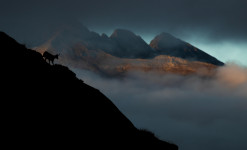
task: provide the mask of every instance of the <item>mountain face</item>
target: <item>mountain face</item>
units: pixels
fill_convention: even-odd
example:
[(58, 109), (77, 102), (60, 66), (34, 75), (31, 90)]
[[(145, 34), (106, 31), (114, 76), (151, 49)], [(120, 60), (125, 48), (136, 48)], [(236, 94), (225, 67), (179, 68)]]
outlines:
[(81, 27), (77, 24), (70, 23), (69, 25), (61, 27), (54, 33), (56, 33), (43, 44), (36, 47), (36, 50), (42, 53), (47, 50), (51, 51), (53, 53), (60, 53), (61, 55), (59, 63), (66, 65), (75, 67), (79, 69), (86, 69), (109, 76), (121, 76), (130, 71), (135, 70), (147, 72), (157, 72), (162, 74), (173, 73), (182, 75), (195, 74), (202, 71), (206, 76), (212, 74), (214, 69), (218, 66), (224, 65), (223, 63), (197, 48), (179, 39), (178, 39), (167, 33), (162, 33), (154, 38), (149, 45), (139, 36), (128, 30), (120, 29), (115, 30), (111, 36), (109, 37), (105, 34), (100, 35), (94, 32), (90, 31), (84, 26)]
[(147, 131), (137, 129), (117, 108), (109, 99), (96, 89), (86, 84), (81, 80), (77, 79), (75, 74), (66, 67), (61, 65), (50, 65), (43, 59), (41, 54), (32, 50), (28, 49), (24, 46), (19, 44), (13, 39), (8, 36), (4, 33), (0, 31), (0, 49), (2, 53), (4, 63), (2, 66), (1, 76), (4, 81), (1, 85), (2, 93), (1, 106), (3, 106), (2, 111), (2, 127), (4, 130), (1, 134), (4, 138), (3, 143), (12, 148), (16, 147), (21, 148), (67, 148), (71, 149), (80, 148), (97, 148), (99, 145), (101, 149), (110, 148), (136, 148), (163, 149), (170, 150), (178, 150), (177, 146), (160, 140), (151, 133)]
[(175, 57), (164, 55), (157, 56), (151, 59), (135, 59), (121, 58), (113, 56), (101, 50), (90, 50), (86, 48), (81, 45), (77, 45), (71, 50), (77, 57), (70, 61), (70, 66), (74, 68), (80, 69), (81, 68), (95, 72), (104, 76), (111, 77), (124, 77), (130, 72), (134, 71), (146, 72), (150, 72), (157, 73), (163, 75), (171, 73), (174, 74), (187, 75), (192, 74), (196, 74), (200, 76), (209, 76), (213, 75), (217, 66), (210, 64), (202, 62), (194, 61), (190, 61), (183, 59)]
[(116, 52), (114, 52), (113, 56), (116, 56), (122, 58), (150, 58), (154, 56), (153, 54), (154, 52), (150, 46), (139, 36), (135, 35), (133, 32), (126, 30), (120, 29), (116, 29), (110, 37), (110, 39), (117, 43), (117, 46), (121, 49)]
[(213, 64), (219, 66), (223, 65), (223, 63), (208, 54), (197, 48), (181, 40), (174, 37), (168, 33), (162, 33), (158, 35), (151, 41), (150, 46), (156, 51), (158, 55), (167, 55), (181, 58), (189, 60), (194, 60), (208, 63)]

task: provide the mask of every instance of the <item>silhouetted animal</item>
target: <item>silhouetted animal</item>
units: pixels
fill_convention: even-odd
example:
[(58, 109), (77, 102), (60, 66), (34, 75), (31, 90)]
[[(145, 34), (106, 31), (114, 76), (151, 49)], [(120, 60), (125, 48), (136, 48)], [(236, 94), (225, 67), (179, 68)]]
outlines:
[(46, 62), (47, 59), (49, 61), (49, 65), (51, 61), (53, 65), (54, 63), (54, 59), (58, 59), (58, 57), (60, 54), (53, 55), (46, 51), (43, 53), (43, 56)]

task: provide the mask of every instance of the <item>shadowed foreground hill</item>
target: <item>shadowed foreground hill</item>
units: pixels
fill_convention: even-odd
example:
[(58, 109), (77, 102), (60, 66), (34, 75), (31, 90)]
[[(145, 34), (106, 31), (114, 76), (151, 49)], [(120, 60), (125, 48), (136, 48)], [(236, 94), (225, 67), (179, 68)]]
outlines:
[(1, 87), (2, 98), (1, 99), (3, 132), (2, 136), (6, 140), (2, 142), (7, 144), (9, 148), (15, 147), (22, 148), (67, 148), (71, 149), (77, 147), (90, 149), (98, 147), (103, 148), (143, 148), (171, 150), (177, 150), (177, 146), (160, 140), (151, 133), (144, 130), (138, 130), (133, 125), (116, 107), (113, 103), (98, 90), (85, 84), (77, 78), (75, 74), (66, 67), (59, 65), (52, 66), (45, 62), (40, 53), (27, 49), (8, 36), (4, 33), (0, 31), (0, 48), (2, 57), (1, 80), (2, 78)]

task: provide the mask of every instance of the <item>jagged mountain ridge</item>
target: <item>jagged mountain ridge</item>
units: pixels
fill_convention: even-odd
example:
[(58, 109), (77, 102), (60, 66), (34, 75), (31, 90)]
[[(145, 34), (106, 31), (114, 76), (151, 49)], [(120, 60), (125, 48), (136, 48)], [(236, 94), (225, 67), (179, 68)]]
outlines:
[[(53, 53), (63, 53), (59, 63), (71, 66), (76, 66), (82, 69), (86, 69), (101, 72), (102, 74), (115, 75), (124, 73), (135, 69), (141, 71), (153, 71), (161, 73), (173, 73), (185, 75), (200, 72), (200, 70), (205, 70), (206, 74), (211, 74), (211, 70), (224, 64), (218, 60), (193, 46), (166, 33), (164, 33), (154, 38), (149, 45), (139, 36), (130, 31), (121, 29), (116, 29), (110, 37), (105, 34), (100, 35), (94, 32), (87, 30), (83, 26), (83, 32), (79, 32), (80, 28), (72, 27), (59, 31), (57, 35), (52, 38), (52, 40), (48, 40), (45, 44), (38, 46), (37, 51), (41, 52), (41, 53), (47, 50), (53, 51)], [(157, 61), (156, 57), (162, 58), (162, 61)], [(182, 58), (185, 64), (179, 63)], [(173, 61), (168, 61), (171, 56)], [(111, 57), (113, 60), (109, 61)], [(164, 49), (165, 45), (167, 49)], [(125, 69), (118, 69), (123, 68)]]
[(29, 49), (24, 46), (19, 44), (13, 39), (8, 36), (4, 33), (0, 31), (0, 50), (4, 56), (9, 56), (1, 59), (7, 63), (3, 65), (1, 77), (6, 81), (2, 83), (2, 98), (1, 103), (3, 113), (2, 124), (4, 131), (1, 135), (5, 138), (3, 143), (12, 148), (16, 147), (21, 148), (68, 148), (72, 149), (77, 148), (96, 148), (100, 145), (100, 148), (116, 148), (121, 145), (121, 148), (148, 148), (155, 149), (178, 150), (177, 146), (160, 140), (151, 133), (146, 131), (136, 129), (132, 123), (121, 113), (113, 103), (98, 90), (85, 84), (82, 80), (77, 79), (75, 74), (66, 67), (59, 65), (50, 65), (43, 59), (41, 54)]
[(45, 51), (47, 49), (56, 52), (71, 53), (67, 49), (72, 48), (75, 44), (79, 43), (85, 47), (89, 49), (97, 50), (99, 49), (114, 56), (122, 58), (149, 58), (153, 56), (153, 50), (142, 38), (127, 30), (119, 29), (115, 30), (110, 37), (104, 34), (100, 35), (94, 32), (90, 31), (83, 26), (82, 25), (82, 29), (77, 26), (73, 25), (70, 25), (61, 27), (55, 32), (53, 36), (49, 38), (46, 42), (36, 47), (37, 50), (41, 52)]
[(110, 39), (117, 43), (118, 47), (120, 47), (120, 51), (117, 52), (112, 55), (118, 57), (123, 58), (151, 58), (154, 56), (154, 52), (152, 48), (147, 44), (146, 43), (141, 37), (136, 35), (132, 32), (127, 30), (121, 29), (116, 29), (112, 34), (110, 37)]

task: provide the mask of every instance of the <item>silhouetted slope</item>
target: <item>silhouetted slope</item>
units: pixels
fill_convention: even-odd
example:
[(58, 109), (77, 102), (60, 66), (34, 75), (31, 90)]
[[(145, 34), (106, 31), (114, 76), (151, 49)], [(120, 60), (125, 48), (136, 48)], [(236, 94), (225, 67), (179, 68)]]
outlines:
[(158, 35), (151, 41), (150, 46), (156, 51), (158, 55), (167, 55), (171, 56), (178, 57), (189, 60), (194, 60), (208, 63), (220, 66), (225, 64), (220, 61), (206, 53), (199, 49), (183, 41), (172, 36), (171, 34), (167, 33), (162, 33)]
[(92, 149), (98, 147), (102, 149), (109, 148), (146, 148), (172, 150), (176, 150), (177, 146), (159, 140), (152, 134), (148, 132), (136, 129), (130, 121), (117, 109), (113, 103), (98, 90), (85, 84), (81, 80), (77, 79), (75, 74), (66, 67), (59, 65), (52, 66), (45, 62), (40, 53), (25, 48), (25, 46), (19, 44), (13, 39), (9, 37), (4, 33), (0, 31), (0, 48), (3, 60), (1, 74), (2, 83), (1, 84), (2, 126), (4, 139), (3, 143), (7, 144), (9, 148), (17, 147), (20, 148), (67, 148), (71, 149), (78, 148), (83, 148)]

